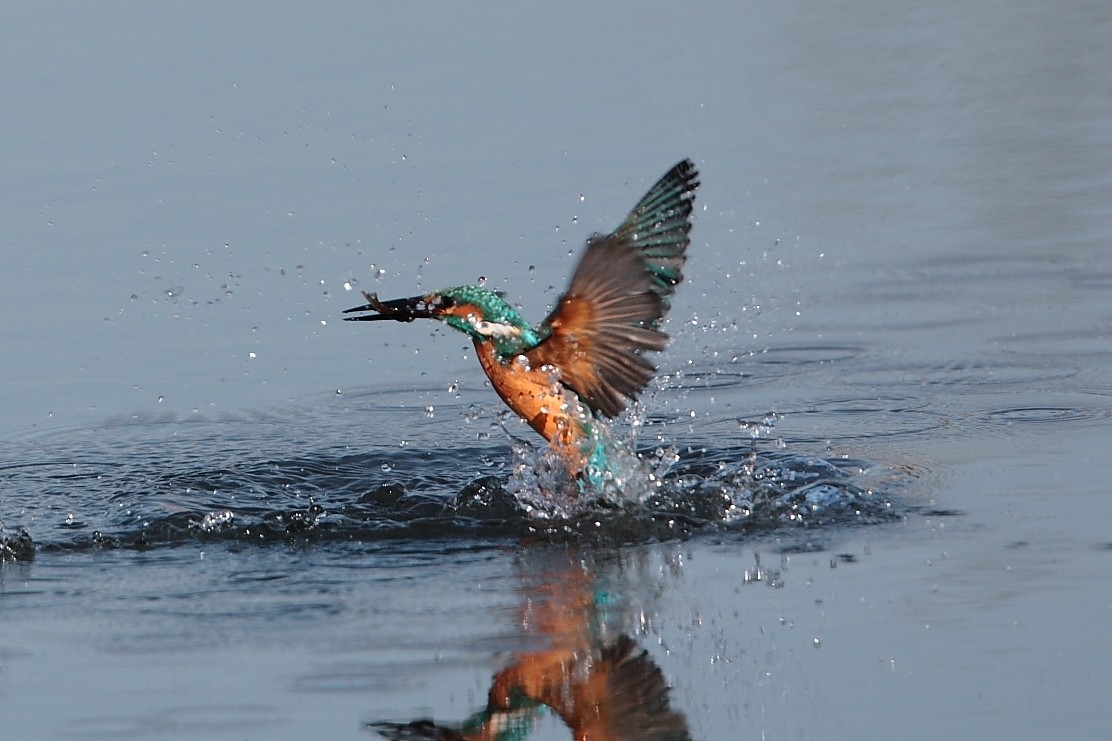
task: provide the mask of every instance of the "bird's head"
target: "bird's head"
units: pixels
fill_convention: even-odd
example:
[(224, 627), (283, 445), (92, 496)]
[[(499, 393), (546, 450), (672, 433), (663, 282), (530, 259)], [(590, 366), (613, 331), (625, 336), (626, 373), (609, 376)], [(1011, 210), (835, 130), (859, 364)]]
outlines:
[(343, 313), (372, 312), (344, 318), (350, 321), (367, 321), (390, 320), (408, 322), (421, 318), (436, 319), (470, 336), (478, 342), (493, 342), (500, 355), (512, 355), (536, 345), (540, 340), (535, 332), (498, 292), (479, 286), (458, 286), (415, 297), (382, 301), (373, 293), (363, 292), (368, 304), (348, 309)]

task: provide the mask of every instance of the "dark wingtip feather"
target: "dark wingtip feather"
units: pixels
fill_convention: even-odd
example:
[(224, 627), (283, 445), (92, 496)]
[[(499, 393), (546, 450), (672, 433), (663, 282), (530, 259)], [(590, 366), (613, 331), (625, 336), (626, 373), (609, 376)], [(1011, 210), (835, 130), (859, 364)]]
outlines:
[(690, 242), (691, 218), (696, 190), (700, 184), (697, 166), (689, 159), (684, 159), (673, 167), (655, 183), (611, 236), (631, 244), (640, 251), (646, 269), (653, 278), (654, 290), (665, 300), (675, 292), (675, 286), (683, 280), (682, 268), (686, 260), (686, 250)]

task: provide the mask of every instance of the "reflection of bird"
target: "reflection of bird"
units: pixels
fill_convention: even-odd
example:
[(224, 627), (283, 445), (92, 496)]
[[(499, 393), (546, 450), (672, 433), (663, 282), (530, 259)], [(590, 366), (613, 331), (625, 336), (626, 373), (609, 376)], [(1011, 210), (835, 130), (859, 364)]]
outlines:
[(575, 741), (691, 741), (684, 715), (669, 708), (669, 689), (659, 668), (628, 636), (622, 635), (614, 644), (603, 648), (597, 657), (576, 660), (557, 654), (544, 662), (539, 655), (510, 667), (497, 675), (491, 688), (488, 707), (460, 727), (450, 728), (425, 719), (406, 724), (373, 722), (367, 726), (392, 741), (518, 741), (527, 737), (532, 728), (533, 716), (529, 711), (539, 703), (550, 707), (571, 729)]
[(366, 724), (368, 728), (377, 732), (391, 741), (467, 741), (466, 737), (449, 728), (438, 726), (431, 720), (419, 720), (407, 724), (386, 722), (378, 722)]
[(608, 681), (608, 689), (611, 699), (611, 711), (606, 722), (612, 730), (614, 739), (637, 739), (641, 741), (690, 741), (685, 717), (680, 713), (670, 710), (668, 698), (669, 689), (659, 667), (654, 664), (645, 649), (639, 650), (628, 636), (621, 636), (616, 644), (603, 652), (602, 663), (613, 666)]
[(612, 234), (591, 236), (566, 290), (547, 319), (533, 328), (498, 293), (478, 285), (459, 286), (416, 297), (381, 302), (374, 294), (364, 293), (368, 303), (345, 312), (372, 312), (347, 319), (356, 321), (436, 319), (472, 337), (480, 363), (500, 397), (581, 471), (586, 465), (605, 466), (605, 455), (592, 440), (594, 413), (610, 418), (619, 414), (645, 388), (656, 368), (642, 356), (645, 351), (662, 351), (668, 338), (658, 327), (669, 307), (669, 298), (682, 277), (695, 189), (699, 186), (697, 169), (689, 159), (678, 163), (656, 183)]
[(631, 638), (622, 634), (614, 644), (604, 647), (597, 657), (580, 657), (572, 660), (553, 654), (550, 667), (542, 661), (523, 661), (497, 675), (490, 691), (490, 704), (497, 708), (511, 708), (522, 698), (539, 702), (553, 709), (571, 729), (576, 741), (690, 741), (685, 716), (669, 709), (668, 687), (661, 671), (645, 650), (639, 650)]

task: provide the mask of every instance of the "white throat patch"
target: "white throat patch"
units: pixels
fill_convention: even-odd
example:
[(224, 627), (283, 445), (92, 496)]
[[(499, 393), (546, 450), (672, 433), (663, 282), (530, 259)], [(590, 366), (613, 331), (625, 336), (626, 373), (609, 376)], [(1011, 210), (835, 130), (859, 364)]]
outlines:
[(469, 323), (477, 333), (487, 337), (501, 338), (508, 337), (515, 337), (521, 335), (521, 330), (517, 327), (511, 325), (481, 320), (473, 314), (469, 314), (467, 318)]

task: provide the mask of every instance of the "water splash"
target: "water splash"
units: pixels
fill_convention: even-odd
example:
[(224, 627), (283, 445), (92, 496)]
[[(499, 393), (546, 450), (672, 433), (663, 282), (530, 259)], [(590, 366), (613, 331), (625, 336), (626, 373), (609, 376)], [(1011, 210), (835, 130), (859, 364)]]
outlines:
[(0, 563), (20, 561), (31, 561), (34, 557), (35, 546), (32, 538), (22, 527), (10, 529), (5, 526), (3, 520), (0, 518)]
[(730, 448), (689, 448), (681, 453), (677, 448), (663, 446), (636, 452), (630, 443), (606, 438), (607, 467), (600, 485), (590, 485), (568, 473), (567, 463), (554, 451), (515, 439), (512, 444), (513, 469), (504, 489), (535, 527), (546, 532), (582, 533), (591, 528), (641, 534), (644, 538), (684, 535), (710, 527), (732, 529), (770, 529), (786, 526), (818, 526), (849, 522), (867, 523), (891, 520), (897, 516), (888, 497), (854, 481), (871, 466), (864, 462), (845, 459), (834, 461), (789, 451), (783, 438), (774, 438), (774, 453), (762, 441), (773, 436), (779, 415), (771, 411), (756, 421), (738, 420), (739, 428), (749, 432), (749, 446)]
[(597, 509), (618, 509), (641, 504), (660, 487), (661, 481), (657, 472), (662, 460), (643, 457), (631, 450), (626, 442), (612, 439), (603, 423), (595, 423), (592, 444), (598, 455), (592, 456), (586, 471), (576, 474), (569, 469), (567, 461), (551, 447), (537, 448), (525, 440), (513, 439), (511, 445), (513, 464), (506, 488), (528, 516), (543, 519), (570, 519)]

